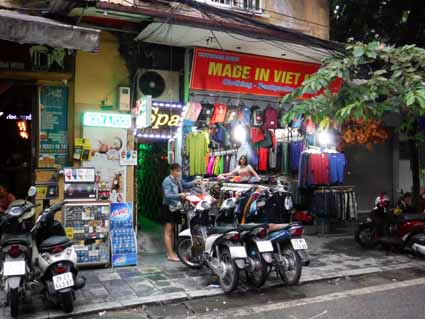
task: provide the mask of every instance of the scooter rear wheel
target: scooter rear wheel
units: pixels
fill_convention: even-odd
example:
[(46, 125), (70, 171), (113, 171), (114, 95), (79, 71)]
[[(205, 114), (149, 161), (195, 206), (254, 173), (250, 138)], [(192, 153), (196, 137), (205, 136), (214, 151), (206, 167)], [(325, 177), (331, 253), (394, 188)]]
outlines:
[(249, 247), (249, 251), (248, 252), (249, 258), (253, 259), (255, 263), (259, 264), (260, 266), (252, 272), (248, 272), (246, 273), (248, 282), (255, 288), (259, 288), (264, 285), (265, 281), (266, 281), (269, 274), (268, 267), (265, 263), (260, 253), (256, 247)]
[(10, 289), (9, 292), (9, 300), (11, 317), (15, 318), (16, 317), (18, 316), (19, 298), (19, 293), (18, 288), (14, 288), (16, 289)]
[(284, 284), (288, 286), (292, 286), (298, 284), (302, 273), (302, 265), (301, 260), (297, 252), (293, 248), (291, 244), (281, 244), (280, 248), (282, 257), (283, 257), (289, 261), (290, 265), (289, 264), (290, 269), (285, 270), (278, 267), (278, 273), (282, 280)]
[(74, 308), (74, 302), (73, 304), (74, 299), (72, 291), (67, 291), (69, 292), (61, 293), (60, 294), (60, 301), (62, 309), (65, 313), (69, 313), (73, 312)]
[(354, 238), (357, 243), (361, 246), (366, 249), (371, 249), (375, 247), (378, 243), (375, 239), (374, 241), (374, 235), (377, 231), (375, 227), (371, 224), (367, 224), (365, 225), (359, 225), (358, 229), (356, 230)]
[(190, 237), (182, 237), (178, 240), (177, 249), (177, 254), (183, 264), (190, 268), (194, 269), (198, 269), (202, 268), (203, 264), (201, 263), (192, 256), (192, 241)]

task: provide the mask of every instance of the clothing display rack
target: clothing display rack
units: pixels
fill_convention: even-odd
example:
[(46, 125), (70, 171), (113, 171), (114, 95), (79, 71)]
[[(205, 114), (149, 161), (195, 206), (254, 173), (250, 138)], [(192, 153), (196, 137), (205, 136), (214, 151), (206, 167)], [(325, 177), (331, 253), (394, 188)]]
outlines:
[(238, 149), (233, 149), (229, 150), (217, 151), (213, 151), (209, 154), (212, 156), (221, 156), (225, 155), (236, 154), (238, 151)]

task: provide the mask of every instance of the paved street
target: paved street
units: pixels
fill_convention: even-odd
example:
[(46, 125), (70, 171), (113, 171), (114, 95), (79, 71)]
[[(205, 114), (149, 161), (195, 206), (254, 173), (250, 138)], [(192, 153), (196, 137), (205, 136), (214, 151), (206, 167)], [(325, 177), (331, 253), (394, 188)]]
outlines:
[(341, 279), (308, 283), (292, 288), (277, 287), (270, 289), (248, 292), (226, 296), (211, 297), (171, 304), (154, 305), (114, 312), (102, 312), (78, 318), (83, 319), (95, 318), (114, 319), (130, 319), (141, 318), (158, 319), (162, 318), (191, 319), (199, 318), (204, 319), (236, 318), (253, 319), (257, 318), (274, 319), (318, 319), (363, 318), (394, 319), (405, 318), (410, 319), (425, 318), (425, 306), (423, 302), (423, 296), (425, 292), (425, 269), (407, 269), (395, 271), (389, 271), (352, 277), (346, 277)]
[[(206, 270), (193, 271), (186, 268), (180, 263), (173, 263), (165, 261), (163, 255), (151, 255), (141, 254), (138, 266), (115, 269), (107, 269), (85, 270), (81, 272), (87, 277), (87, 287), (77, 293), (75, 313), (80, 314), (98, 312), (161, 302), (173, 302), (222, 295), (222, 290), (218, 287), (216, 279)], [(311, 236), (306, 238), (310, 246), (311, 263), (310, 267), (304, 267), (301, 282), (305, 283), (339, 277), (346, 277), (419, 267), (425, 268), (425, 261), (414, 259), (404, 254), (384, 251), (365, 251), (358, 247), (351, 236), (339, 237), (321, 237)], [(21, 309), (21, 313), (29, 318), (51, 318), (65, 316), (62, 312), (45, 303), (43, 299), (38, 296), (33, 296), (32, 300)], [(276, 289), (275, 285), (280, 285), (280, 281), (273, 272), (266, 286), (259, 292), (269, 295)], [(246, 292), (249, 288), (242, 279), (241, 285), (235, 294)], [(0, 313), (4, 318), (8, 318), (8, 309), (1, 308)]]

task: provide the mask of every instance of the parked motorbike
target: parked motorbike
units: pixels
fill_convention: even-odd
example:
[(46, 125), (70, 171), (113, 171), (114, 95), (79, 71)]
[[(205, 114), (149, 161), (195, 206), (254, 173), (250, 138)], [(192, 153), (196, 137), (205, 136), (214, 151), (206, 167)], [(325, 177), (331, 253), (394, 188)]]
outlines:
[(394, 210), (389, 207), (389, 199), (382, 198), (378, 197), (375, 203), (375, 207), (371, 212), (369, 217), (363, 222), (359, 224), (355, 234), (355, 239), (363, 248), (370, 249), (380, 245), (385, 246), (396, 247), (408, 250), (417, 255), (425, 256), (425, 214), (407, 214), (395, 215)]
[(62, 224), (54, 219), (55, 214), (62, 209), (64, 203), (59, 203), (52, 206), (44, 210), (37, 220), (33, 229), (33, 236), (35, 239), (35, 245), (33, 245), (33, 258), (40, 271), (39, 281), (47, 299), (53, 303), (60, 306), (64, 312), (69, 313), (73, 311), (74, 307), (75, 291), (85, 287), (86, 279), (82, 276), (78, 276), (77, 257), (75, 250), (72, 243), (67, 237)]
[[(310, 262), (306, 251), (308, 248), (307, 242), (302, 237), (304, 228), (302, 224), (296, 222), (288, 224), (273, 224), (273, 229), (269, 230), (266, 239), (272, 243), (273, 250), (271, 260), (263, 257), (263, 261), (276, 270), (279, 276), (286, 285), (294, 285), (298, 283), (300, 279), (302, 271), (302, 266), (308, 266)], [(267, 211), (270, 207), (267, 202), (272, 199), (276, 192), (283, 192), (287, 191), (281, 185), (274, 189), (260, 192), (257, 198), (251, 202), (250, 206), (244, 219), (249, 223), (263, 223), (268, 222), (267, 215), (270, 213)], [(292, 208), (292, 200), (285, 203), (285, 216)]]
[(19, 305), (21, 297), (25, 297), (25, 293), (28, 292), (28, 284), (32, 278), (33, 272), (31, 265), (32, 254), (31, 249), (32, 244), (31, 229), (28, 225), (31, 221), (35, 213), (35, 205), (27, 200), (35, 195), (36, 191), (36, 187), (30, 187), (26, 200), (17, 200), (12, 203), (1, 217), (0, 222), (0, 232), (1, 236), (0, 240), (1, 280), (0, 284), (6, 295), (6, 304), (10, 306), (10, 313), (12, 317), (17, 317)]
[(214, 274), (218, 276), (220, 285), (225, 293), (229, 293), (237, 287), (239, 280), (239, 271), (245, 268), (247, 256), (245, 248), (241, 243), (241, 234), (237, 228), (230, 226), (218, 226), (214, 227), (214, 219), (217, 212), (213, 206), (213, 199), (205, 197), (197, 203), (188, 196), (187, 201), (193, 206), (186, 210), (188, 224), (188, 228), (180, 233), (177, 248), (177, 253), (181, 261), (187, 266), (194, 269), (199, 269), (205, 265), (212, 270)]

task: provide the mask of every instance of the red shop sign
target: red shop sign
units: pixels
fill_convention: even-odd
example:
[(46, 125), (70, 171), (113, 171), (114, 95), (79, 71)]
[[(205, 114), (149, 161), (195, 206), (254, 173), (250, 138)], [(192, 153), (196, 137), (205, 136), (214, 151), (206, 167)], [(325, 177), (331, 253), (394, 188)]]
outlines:
[[(253, 55), (207, 49), (196, 48), (194, 52), (191, 81), (191, 89), (244, 94), (281, 97), (288, 94), (298, 87), (310, 76), (320, 68), (319, 64), (301, 62)], [(331, 92), (337, 93), (341, 85), (342, 81), (340, 79), (333, 82), (330, 88)], [(314, 95), (306, 94), (301, 98), (309, 98)]]

